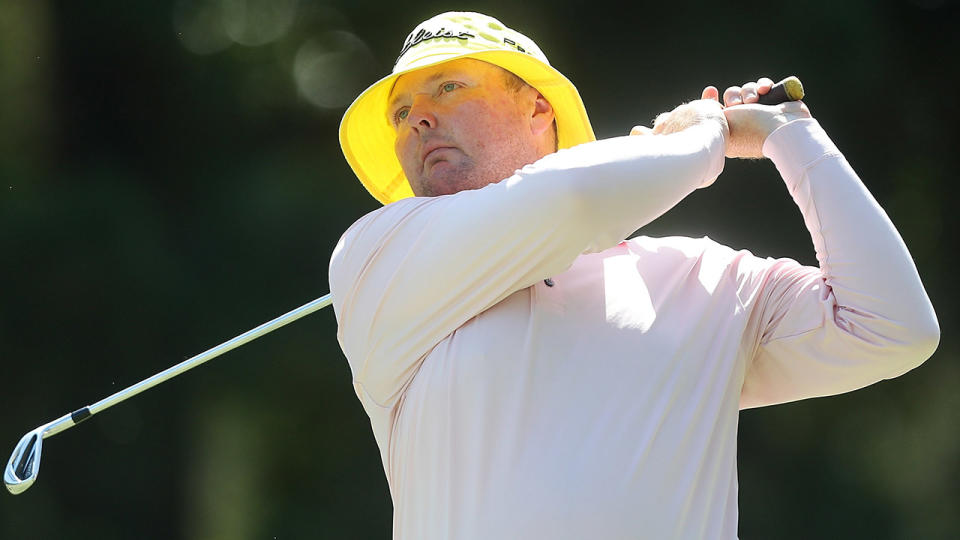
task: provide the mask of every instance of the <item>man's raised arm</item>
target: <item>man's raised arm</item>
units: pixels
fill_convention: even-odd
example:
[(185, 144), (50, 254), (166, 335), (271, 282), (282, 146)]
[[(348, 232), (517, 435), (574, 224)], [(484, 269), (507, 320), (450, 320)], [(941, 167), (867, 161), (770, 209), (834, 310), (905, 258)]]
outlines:
[[(850, 391), (901, 374), (920, 364), (934, 352), (939, 340), (939, 325), (909, 252), (892, 223), (816, 120), (805, 118), (786, 123), (761, 140), (763, 154), (772, 158), (802, 214), (815, 248), (820, 268), (803, 267), (792, 261), (782, 259), (750, 279), (743, 289), (756, 291), (754, 309), (756, 349), (746, 373), (741, 395), (741, 406), (746, 408)], [(737, 126), (750, 125), (752, 114), (769, 119), (778, 112), (771, 107), (765, 114), (758, 105), (727, 108), (732, 140), (737, 140)], [(739, 142), (730, 145), (747, 156), (761, 147)], [(797, 103), (777, 106), (780, 111), (800, 110), (803, 106)]]
[(330, 284), (339, 325), (338, 337), (351, 365), (358, 394), (381, 407), (392, 406), (417, 370), (421, 357), (465, 322), (519, 290), (565, 270), (580, 253), (612, 247), (635, 230), (664, 213), (692, 191), (715, 178), (722, 170), (727, 128), (718, 104), (696, 102), (687, 106), (705, 109), (703, 121), (679, 133), (660, 137), (622, 137), (589, 143), (546, 156), (499, 183), (449, 196), (405, 199), (364, 216), (346, 232), (333, 253), (330, 268)]

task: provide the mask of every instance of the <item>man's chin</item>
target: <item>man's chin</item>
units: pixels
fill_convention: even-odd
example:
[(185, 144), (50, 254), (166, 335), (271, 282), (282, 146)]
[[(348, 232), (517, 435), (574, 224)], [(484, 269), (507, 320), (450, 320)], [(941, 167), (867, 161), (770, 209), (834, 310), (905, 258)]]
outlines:
[(446, 195), (469, 189), (473, 189), (466, 173), (459, 168), (446, 161), (438, 161), (429, 167), (429, 175), (421, 178), (419, 183), (421, 189), (417, 191), (423, 192), (423, 196), (433, 196)]
[(419, 196), (423, 196), (430, 197), (453, 194), (470, 188), (458, 185), (434, 182), (430, 182), (421, 185)]

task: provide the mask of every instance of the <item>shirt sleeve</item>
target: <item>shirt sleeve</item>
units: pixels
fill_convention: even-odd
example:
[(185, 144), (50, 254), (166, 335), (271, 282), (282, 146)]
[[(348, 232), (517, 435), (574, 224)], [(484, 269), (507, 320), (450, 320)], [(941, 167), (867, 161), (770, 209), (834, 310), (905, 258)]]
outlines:
[(794, 120), (771, 134), (764, 145), (764, 154), (773, 160), (801, 212), (815, 247), (819, 268), (806, 267), (787, 259), (771, 261), (742, 284), (752, 298), (754, 353), (748, 364), (741, 394), (741, 409), (845, 392), (905, 373), (929, 358), (939, 343), (939, 327), (934, 310), (923, 287), (910, 254), (892, 223), (815, 119)]
[(517, 171), (512, 177), (480, 189), (440, 197), (403, 199), (362, 217), (343, 235), (332, 256), (329, 275), (334, 308), (338, 321), (338, 339), (351, 366), (356, 392), (365, 405), (394, 406), (418, 368), (422, 357), (460, 326), (514, 292), (565, 270), (579, 254), (613, 246), (637, 229), (664, 213), (696, 188), (711, 183), (723, 168), (725, 140), (719, 127), (699, 126), (666, 136), (622, 137), (592, 142), (554, 153)]

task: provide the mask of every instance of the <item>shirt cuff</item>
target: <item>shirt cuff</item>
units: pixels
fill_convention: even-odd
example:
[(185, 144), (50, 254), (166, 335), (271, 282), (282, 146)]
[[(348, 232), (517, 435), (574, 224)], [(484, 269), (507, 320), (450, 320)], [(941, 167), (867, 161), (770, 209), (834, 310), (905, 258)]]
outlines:
[(817, 121), (812, 118), (805, 118), (791, 121), (773, 131), (764, 142), (762, 149), (763, 155), (772, 160), (786, 182), (792, 185), (800, 179), (808, 167), (825, 156), (830, 155), (841, 155), (837, 148)]
[(697, 189), (705, 188), (713, 184), (722, 172), (725, 164), (726, 140), (724, 131), (719, 125), (715, 126), (711, 125), (697, 125), (681, 132), (692, 136), (699, 137), (709, 158), (708, 167), (703, 179)]

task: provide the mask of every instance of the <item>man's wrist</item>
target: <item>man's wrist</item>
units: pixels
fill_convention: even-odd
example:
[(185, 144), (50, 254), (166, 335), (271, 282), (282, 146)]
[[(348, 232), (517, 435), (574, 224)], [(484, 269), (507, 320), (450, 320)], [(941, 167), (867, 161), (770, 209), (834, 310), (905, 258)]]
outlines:
[(804, 166), (828, 153), (840, 153), (818, 122), (812, 118), (802, 118), (792, 120), (780, 126), (768, 135), (763, 145), (763, 155), (776, 162), (789, 162)]
[(827, 156), (843, 156), (817, 121), (812, 118), (803, 118), (790, 121), (770, 134), (763, 146), (763, 154), (773, 162), (789, 186), (795, 185), (803, 176), (805, 172), (809, 167)]
[(709, 164), (703, 180), (698, 189), (712, 185), (722, 172), (725, 162), (725, 156), (729, 133), (725, 122), (709, 121), (695, 124), (681, 132), (701, 144), (709, 158)]

